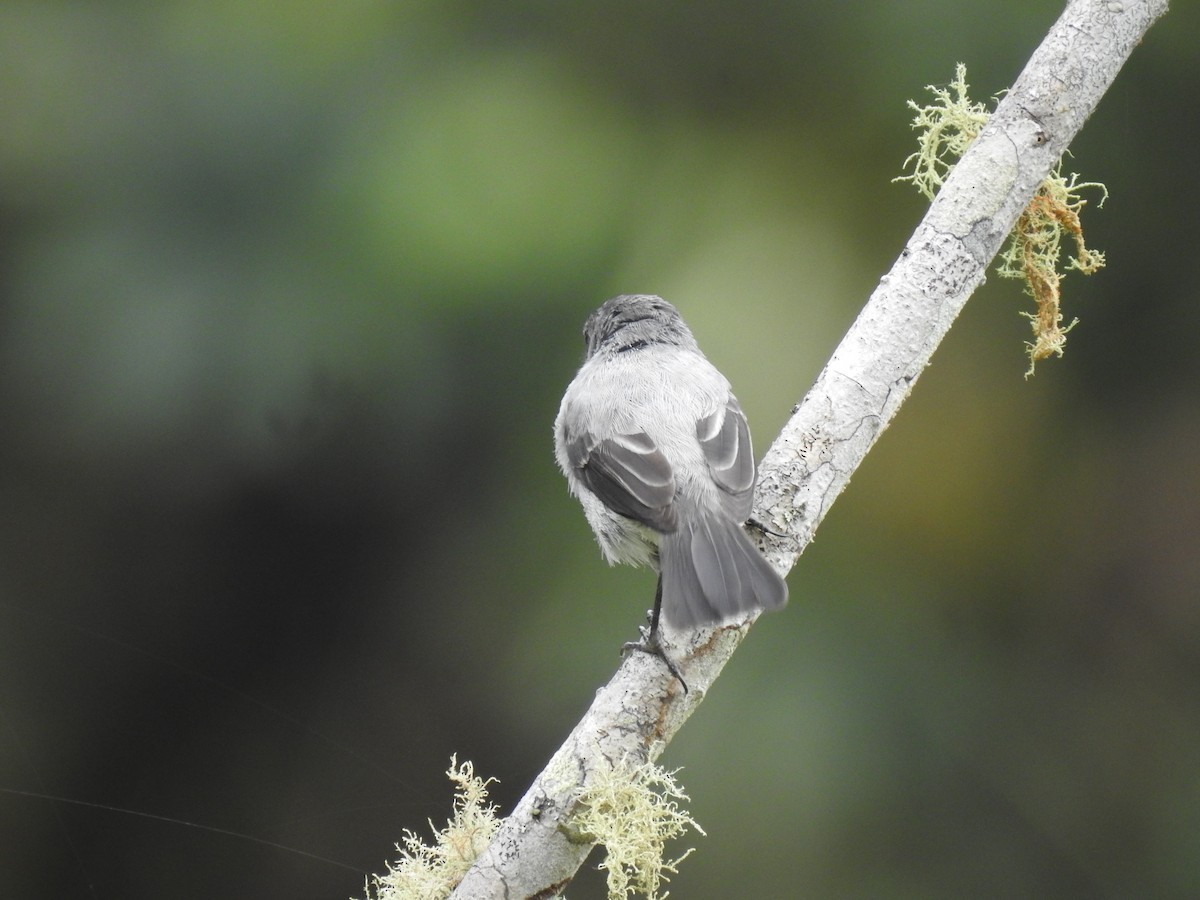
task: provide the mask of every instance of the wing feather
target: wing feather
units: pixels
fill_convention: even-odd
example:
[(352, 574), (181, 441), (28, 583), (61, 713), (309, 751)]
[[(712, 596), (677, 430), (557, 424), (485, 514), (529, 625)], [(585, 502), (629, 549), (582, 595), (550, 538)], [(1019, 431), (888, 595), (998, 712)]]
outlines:
[(568, 460), (586, 486), (611, 510), (664, 533), (672, 532), (678, 527), (674, 502), (676, 486), (673, 470), (668, 460), (650, 437), (643, 433), (616, 436), (597, 442), (591, 434), (580, 435), (567, 445)]
[(730, 395), (726, 404), (697, 421), (696, 433), (714, 482), (726, 494), (725, 506), (738, 522), (745, 522), (751, 511), (756, 471), (747, 420), (736, 398)]

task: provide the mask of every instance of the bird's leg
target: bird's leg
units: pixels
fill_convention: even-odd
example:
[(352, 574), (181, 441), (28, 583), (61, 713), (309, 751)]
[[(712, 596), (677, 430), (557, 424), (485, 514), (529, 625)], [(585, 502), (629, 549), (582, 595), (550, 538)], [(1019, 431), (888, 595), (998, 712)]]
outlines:
[(622, 653), (632, 650), (643, 652), (656, 656), (664, 662), (670, 672), (681, 684), (685, 693), (688, 693), (688, 687), (677, 666), (666, 653), (660, 639), (660, 632), (659, 627), (662, 602), (662, 579), (661, 574), (658, 579), (653, 610), (651, 611), (649, 628), (640, 625), (641, 640), (624, 643)]

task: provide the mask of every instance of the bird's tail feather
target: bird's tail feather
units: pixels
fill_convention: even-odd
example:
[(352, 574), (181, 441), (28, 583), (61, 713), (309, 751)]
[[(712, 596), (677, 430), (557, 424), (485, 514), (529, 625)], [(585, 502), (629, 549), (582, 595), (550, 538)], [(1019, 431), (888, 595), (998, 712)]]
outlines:
[(787, 585), (754, 546), (739, 524), (719, 512), (705, 515), (682, 516), (679, 528), (674, 532), (664, 535), (660, 547), (660, 566), (662, 577), (662, 614), (673, 629), (682, 630), (708, 626), (743, 617), (750, 612), (779, 609), (787, 603)]

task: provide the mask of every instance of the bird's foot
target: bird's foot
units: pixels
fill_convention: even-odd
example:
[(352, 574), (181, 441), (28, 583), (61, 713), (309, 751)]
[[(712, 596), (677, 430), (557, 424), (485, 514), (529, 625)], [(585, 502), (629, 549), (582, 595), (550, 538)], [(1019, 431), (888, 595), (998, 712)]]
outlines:
[(745, 522), (745, 526), (758, 531), (763, 534), (769, 535), (778, 538), (783, 538), (788, 536), (782, 533), (777, 532), (769, 528), (763, 523), (752, 517)]
[(639, 626), (640, 640), (627, 642), (622, 647), (622, 654), (632, 651), (643, 652), (657, 657), (663, 661), (672, 675), (680, 682), (685, 694), (689, 692), (688, 686), (675, 662), (669, 657), (660, 641), (656, 630), (646, 626)]

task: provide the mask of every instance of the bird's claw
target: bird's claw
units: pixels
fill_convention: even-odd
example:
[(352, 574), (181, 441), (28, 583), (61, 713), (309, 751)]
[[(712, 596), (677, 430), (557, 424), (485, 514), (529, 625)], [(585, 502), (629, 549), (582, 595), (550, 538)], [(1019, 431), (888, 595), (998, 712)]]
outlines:
[(746, 526), (754, 529), (763, 534), (778, 538), (783, 538), (788, 535), (773, 530), (769, 528), (763, 523), (752, 517), (745, 522)]

